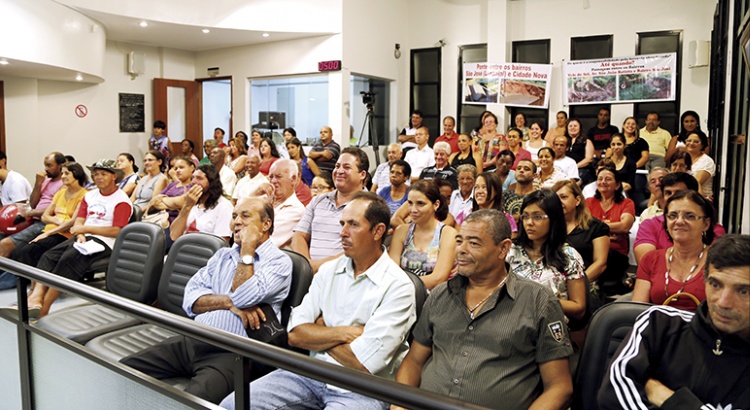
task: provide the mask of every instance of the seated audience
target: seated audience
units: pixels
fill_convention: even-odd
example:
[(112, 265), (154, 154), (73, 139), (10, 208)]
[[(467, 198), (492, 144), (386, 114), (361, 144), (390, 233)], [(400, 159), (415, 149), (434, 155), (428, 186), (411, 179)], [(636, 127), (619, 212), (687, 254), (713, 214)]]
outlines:
[(211, 164), (199, 166), (192, 174), (191, 185), (185, 196), (184, 203), (177, 216), (171, 224), (169, 234), (172, 242), (186, 233), (195, 232), (200, 232), (212, 234), (221, 237), (228, 242), (231, 234), (229, 229), (232, 205), (222, 194), (222, 187), (219, 175), (215, 167)]
[(629, 263), (629, 232), (635, 220), (635, 207), (633, 201), (624, 197), (622, 184), (619, 174), (612, 168), (600, 168), (597, 173), (597, 191), (594, 197), (586, 199), (586, 204), (593, 217), (600, 220), (610, 227), (610, 250), (608, 256), (607, 268), (598, 282), (605, 295), (624, 293), (627, 289), (623, 283)]
[[(218, 171), (222, 186), (222, 192), (225, 198), (230, 199), (237, 183), (237, 179), (236, 175), (226, 164), (226, 152), (222, 149), (217, 147), (211, 150), (208, 164), (212, 164), (217, 171)], [(250, 162), (248, 159), (248, 165)]]
[[(702, 280), (706, 250), (714, 240), (715, 211), (711, 203), (695, 191), (683, 190), (673, 195), (667, 200), (664, 216), (664, 228), (673, 244), (670, 248), (653, 250), (644, 255), (639, 264), (632, 300), (645, 303), (662, 304), (672, 295), (683, 292), (693, 294), (699, 301), (706, 300)], [(696, 310), (696, 304), (684, 295), (670, 301), (670, 305), (684, 310)]]
[(233, 137), (228, 144), (228, 149), (227, 166), (234, 172), (238, 179), (240, 179), (245, 175), (246, 167), (246, 163), (248, 160), (248, 153), (242, 140)]
[(508, 213), (504, 211), (502, 196), (502, 185), (496, 172), (483, 172), (477, 176), (474, 188), (474, 201), (472, 211), (483, 209), (494, 209), (504, 213), (511, 227), (512, 238), (516, 238), (518, 227), (514, 218)]
[(419, 175), (419, 179), (428, 180), (438, 178), (449, 181), (453, 189), (458, 188), (457, 175), (457, 170), (449, 164), (448, 159), (450, 152), (450, 145), (446, 142), (436, 142), (433, 148), (434, 156), (434, 165), (424, 168)]
[(145, 210), (153, 198), (155, 194), (161, 192), (167, 186), (168, 182), (166, 175), (164, 173), (166, 169), (165, 157), (159, 150), (150, 150), (144, 157), (144, 175), (138, 183), (130, 197), (133, 205)]
[(290, 250), (294, 227), (299, 223), (305, 211), (305, 206), (300, 201), (295, 193), (295, 186), (300, 183), (300, 175), (297, 163), (291, 159), (280, 159), (271, 166), (269, 173), (270, 183), (274, 186), (272, 199), (275, 217), (274, 220), (274, 228), (270, 238), (277, 247)]
[[(234, 247), (220, 249), (187, 283), (184, 293), (183, 308), (196, 322), (244, 337), (249, 330), (260, 328), (259, 305), (263, 304), (270, 305), (277, 318), (281, 319), (281, 305), (288, 294), (291, 281), (292, 264), (290, 258), (273, 245), (269, 238), (274, 225), (274, 214), (270, 203), (261, 199), (252, 198), (243, 200), (232, 211), (229, 228), (234, 238)], [(184, 391), (214, 403), (219, 403), (225, 396), (233, 391), (235, 373), (237, 366), (235, 353), (225, 351), (209, 343), (179, 335), (167, 339), (149, 348), (122, 359), (122, 363), (158, 379), (181, 377), (190, 377)]]
[(458, 137), (458, 151), (452, 154), (449, 159), (451, 166), (457, 169), (462, 165), (466, 164), (471, 165), (476, 167), (482, 161), (479, 152), (474, 149), (472, 140), (467, 134), (460, 134)]
[(666, 168), (654, 167), (649, 174), (649, 188), (651, 195), (650, 203), (649, 207), (642, 212), (640, 216), (640, 223), (645, 220), (662, 214), (665, 201), (662, 194), (661, 186), (662, 180), (669, 172)]
[(259, 155), (251, 154), (248, 159), (246, 165), (246, 172), (244, 176), (238, 180), (236, 185), (232, 194), (232, 202), (235, 204), (239, 203), (239, 199), (244, 199), (250, 197), (253, 192), (262, 184), (268, 182), (267, 177), (260, 172), (260, 168), (261, 160)]
[(660, 123), (660, 117), (658, 113), (654, 112), (648, 112), (645, 122), (645, 127), (640, 129), (639, 135), (649, 144), (649, 159), (647, 165), (647, 169), (651, 171), (656, 168), (665, 168), (667, 165), (665, 161), (665, 155), (672, 137), (669, 132), (659, 127)]
[(625, 149), (626, 143), (625, 138), (621, 133), (616, 133), (611, 136), (609, 153), (611, 154), (609, 158), (611, 159), (623, 185), (623, 190), (626, 192), (630, 192), (635, 185), (636, 169), (636, 164), (632, 159), (625, 155)]
[(727, 235), (718, 239), (708, 251), (703, 276), (706, 299), (694, 313), (681, 311), (672, 307), (654, 306), (639, 316), (634, 327), (617, 350), (598, 393), (598, 407), (603, 410), (628, 408), (695, 409), (750, 409), (750, 349), (750, 301), (747, 296), (750, 285), (750, 264), (747, 256), (750, 252), (750, 235)]
[(180, 154), (189, 158), (193, 161), (196, 167), (199, 165), (199, 160), (194, 153), (195, 144), (189, 139), (185, 139), (181, 141), (181, 150)]
[(332, 174), (341, 151), (340, 145), (333, 140), (333, 132), (331, 128), (327, 126), (323, 126), (320, 130), (320, 142), (315, 144), (309, 152), (308, 157), (314, 160), (321, 171), (326, 171)]
[(559, 169), (565, 175), (567, 179), (574, 180), (579, 180), (579, 172), (577, 164), (571, 157), (567, 156), (570, 146), (569, 147), (570, 142), (568, 138), (563, 135), (557, 137), (553, 140), (552, 147), (555, 154), (554, 166)]
[(375, 172), (372, 177), (372, 184), (371, 191), (376, 193), (390, 184), (390, 168), (394, 161), (402, 158), (402, 149), (400, 144), (396, 143), (392, 143), (387, 146), (386, 156), (387, 158), (387, 162), (380, 163), (377, 167)]
[(516, 182), (515, 175), (515, 171), (510, 169), (515, 161), (515, 156), (510, 150), (503, 150), (498, 154), (497, 165), (495, 172), (502, 184), (503, 191), (507, 190), (510, 186)]
[(681, 127), (678, 135), (673, 136), (669, 144), (665, 157), (670, 158), (678, 151), (684, 151), (686, 147), (686, 140), (689, 135), (690, 134), (696, 131), (700, 131), (700, 119), (698, 114), (694, 111), (688, 110), (681, 115), (680, 122)]
[(257, 129), (253, 129), (251, 132), (251, 138), (250, 143), (247, 147), (247, 153), (248, 157), (253, 156), (251, 155), (256, 155), (260, 156), (259, 145), (263, 137), (263, 133)]
[[(583, 132), (580, 120), (572, 117), (568, 122), (566, 135), (569, 140), (569, 151), (567, 155), (576, 161), (581, 184), (585, 186), (595, 179), (591, 174), (591, 170), (596, 152), (607, 146), (612, 132), (617, 132), (617, 128), (609, 125), (609, 110), (605, 108), (599, 112), (599, 122), (586, 133)], [(604, 120), (607, 125), (602, 125)]]
[(263, 138), (260, 143), (259, 147), (261, 160), (260, 171), (263, 175), (268, 176), (269, 171), (272, 164), (280, 158), (278, 150), (275, 144), (271, 139), (267, 138)]
[(437, 186), (440, 193), (445, 199), (446, 205), (450, 208), (450, 198), (452, 194), (453, 190), (452, 184), (448, 181), (440, 178), (437, 178), (432, 180)]
[[(12, 251), (10, 258), (31, 266), (36, 266), (38, 262), (46, 251), (63, 242), (72, 236), (68, 231), (74, 222), (77, 209), (87, 191), (83, 188), (87, 182), (87, 177), (82, 165), (75, 163), (67, 163), (62, 166), (60, 174), (63, 187), (54, 196), (41, 217), (41, 223), (45, 224), (41, 233), (29, 241), (20, 242)], [(16, 277), (8, 272), (3, 272), (0, 278), (0, 289), (15, 287)], [(29, 316), (33, 318), (40, 314), (42, 306), (29, 306)]]
[(573, 353), (560, 304), (550, 291), (537, 283), (522, 279), (507, 266), (505, 259), (511, 245), (509, 224), (500, 211), (482, 210), (470, 214), (461, 226), (456, 240), (457, 266), (458, 275), (433, 290), (427, 299), (413, 333), (414, 340), (398, 371), (396, 381), (478, 405), (494, 408), (523, 409), (533, 408), (566, 409), (573, 390), (568, 358)]
[(404, 160), (409, 163), (412, 169), (412, 182), (418, 180), (423, 169), (435, 165), (435, 155), (433, 150), (428, 146), (429, 136), (429, 132), (426, 126), (422, 126), (418, 128), (414, 137), (416, 142), (417, 146), (405, 153)]
[(129, 196), (132, 194), (141, 178), (138, 173), (138, 168), (135, 164), (135, 158), (129, 153), (121, 153), (117, 158), (117, 167), (123, 171), (123, 176), (122, 180), (118, 182), (118, 186), (125, 194)]
[(32, 192), (32, 188), (30, 184), (23, 175), (13, 170), (8, 169), (7, 164), (7, 155), (2, 151), (0, 151), (0, 188), (0, 206), (5, 206), (16, 203), (26, 203), (30, 198)]
[(534, 179), (534, 186), (538, 189), (551, 189), (556, 182), (568, 179), (568, 177), (559, 169), (554, 165), (555, 154), (553, 149), (548, 147), (544, 147), (538, 150), (538, 171)]
[(542, 138), (544, 131), (542, 122), (536, 121), (532, 123), (529, 129), (528, 138), (524, 137), (524, 143), (523, 148), (530, 153), (532, 161), (538, 162), (538, 153), (540, 149), (548, 146), (546, 141)]
[(379, 190), (378, 194), (388, 205), (392, 215), (398, 210), (400, 206), (406, 202), (408, 198), (409, 186), (405, 183), (410, 179), (411, 173), (411, 167), (406, 161), (398, 159), (392, 162), (390, 166), (390, 179), (389, 184)]
[(463, 219), (459, 221), (458, 216), (463, 214), (462, 218), (469, 214), (473, 208), (473, 190), (476, 178), (476, 167), (469, 164), (463, 164), (457, 167), (458, 175), (458, 188), (452, 192), (449, 205), (449, 213), (456, 218), (456, 223), (460, 224)]
[(408, 196), (408, 206), (410, 210), (412, 223), (398, 226), (394, 231), (389, 250), (390, 257), (404, 270), (420, 277), (428, 289), (432, 289), (439, 284), (446, 281), (452, 269), (455, 258), (455, 229), (443, 223), (448, 214), (448, 206), (433, 180), (421, 180), (411, 185)]
[(567, 128), (568, 116), (567, 112), (563, 111), (556, 112), (556, 127), (550, 127), (550, 128), (544, 138), (549, 145), (553, 145), (555, 138), (559, 136), (565, 136)]
[(445, 142), (449, 144), (451, 150), (451, 154), (459, 152), (458, 141), (458, 135), (455, 131), (455, 119), (451, 116), (446, 116), (443, 120), (443, 127), (444, 133), (436, 138), (435, 143), (440, 142)]
[(536, 190), (534, 183), (534, 179), (537, 168), (535, 163), (530, 160), (522, 160), (518, 165), (515, 171), (516, 183), (507, 190), (503, 191), (502, 201), (504, 210), (511, 215), (517, 223), (519, 221), (521, 205), (524, 197), (528, 194)]
[(340, 224), (341, 214), (346, 204), (351, 200), (353, 195), (363, 189), (365, 176), (369, 167), (369, 160), (366, 153), (357, 147), (346, 147), (341, 152), (336, 163), (334, 171), (336, 190), (327, 194), (319, 195), (313, 199), (306, 209), (303, 217), (295, 228), (292, 240), (292, 249), (304, 256), (311, 262), (313, 272), (317, 272), (321, 265), (325, 262), (339, 258), (345, 249), (339, 235), (341, 228)]
[[(308, 293), (299, 306), (293, 309), (287, 326), (289, 345), (309, 351), (312, 358), (392, 380), (408, 347), (406, 339), (415, 320), (415, 291), (412, 282), (388, 256), (383, 245), (388, 226), (389, 210), (384, 201), (372, 192), (363, 192), (361, 188), (353, 194), (341, 213), (339, 230), (344, 255), (324, 264), (314, 277)], [(341, 408), (362, 409), (385, 409), (387, 404), (360, 394), (336, 388), (327, 387), (326, 383), (285, 370), (277, 370), (251, 383), (252, 401), (250, 406), (254, 409), (293, 408), (304, 402), (306, 408), (322, 408), (336, 404)], [(355, 165), (352, 171), (360, 169), (352, 153), (346, 151), (360, 148), (348, 147), (341, 152), (335, 173), (341, 172), (341, 166)], [(222, 401), (221, 407), (234, 409), (234, 396), (230, 395)], [(365, 165), (367, 160), (358, 163)]]
[[(649, 252), (656, 249), (667, 249), (673, 245), (665, 228), (665, 218), (663, 214), (646, 220), (640, 224), (634, 243), (634, 255), (637, 263), (640, 264), (641, 259)], [(662, 179), (661, 186), (663, 199), (666, 203), (670, 197), (683, 190), (689, 190), (698, 192), (698, 184), (695, 178), (686, 173), (679, 172), (669, 174)], [(716, 222), (713, 226), (714, 237), (717, 238), (725, 234), (724, 228)]]
[(582, 319), (586, 310), (586, 290), (584, 277), (583, 262), (578, 252), (566, 243), (567, 231), (561, 201), (553, 190), (542, 189), (525, 196), (521, 209), (521, 223), (517, 237), (506, 258), (511, 270), (518, 275), (544, 285), (559, 299), (565, 316), (572, 319)]
[(504, 142), (504, 138), (502, 134), (496, 130), (498, 123), (497, 118), (493, 113), (486, 111), (482, 116), (482, 127), (477, 136), (475, 144), (474, 150), (478, 152), (482, 161), (481, 166), (477, 166), (478, 172), (490, 171), (494, 170), (496, 166), (497, 156)]
[(565, 218), (568, 244), (579, 253), (583, 261), (583, 266), (586, 275), (591, 283), (595, 282), (607, 267), (607, 260), (610, 247), (609, 226), (592, 216), (583, 197), (580, 187), (573, 181), (568, 180), (556, 183), (553, 189), (557, 194), (562, 204)]
[[(74, 224), (69, 230), (71, 237), (45, 252), (35, 267), (72, 280), (81, 281), (93, 263), (110, 256), (117, 235), (128, 222), (132, 212), (132, 205), (127, 196), (116, 186), (115, 181), (122, 175), (122, 171), (116, 167), (116, 161), (109, 159), (103, 159), (88, 167), (97, 188), (86, 193), (78, 209)], [(38, 317), (45, 316), (61, 292), (37, 282), (28, 298), (28, 306), (41, 307)], [(77, 243), (81, 244), (89, 242), (96, 243), (101, 249), (85, 256), (73, 246)]]
[[(218, 143), (213, 139), (208, 139), (210, 140), (205, 140), (203, 144), (203, 148), (205, 153), (204, 157), (200, 159), (199, 164), (199, 165), (208, 164), (210, 163), (210, 155), (212, 151), (212, 149), (218, 147)], [(239, 131), (238, 133), (242, 132), (243, 131)]]
[(716, 166), (712, 158), (706, 154), (704, 152), (708, 145), (708, 137), (701, 131), (690, 133), (686, 140), (686, 152), (691, 156), (691, 168), (692, 174), (699, 183), (699, 193), (713, 201), (713, 179), (716, 172)]
[(314, 160), (310, 159), (305, 153), (300, 140), (293, 136), (286, 144), (287, 151), (289, 155), (289, 159), (291, 159), (298, 163), (302, 169), (301, 174), (301, 181), (308, 187), (312, 185), (313, 178), (321, 173)]
[(326, 194), (334, 191), (335, 187), (331, 173), (326, 171), (321, 171), (321, 173), (315, 176), (311, 185), (310, 189), (313, 197), (317, 196), (321, 194)]
[(531, 153), (521, 147), (522, 137), (522, 132), (518, 128), (512, 127), (514, 128), (510, 128), (506, 135), (507, 149), (514, 154), (514, 162), (511, 167), (511, 170), (515, 171), (518, 164), (521, 160), (532, 160)]
[(692, 175), (691, 169), (692, 165), (692, 159), (690, 155), (684, 150), (677, 150), (670, 158), (669, 168), (671, 172), (684, 172), (688, 173)]
[(174, 168), (175, 180), (168, 185), (157, 195), (154, 195), (150, 202), (144, 207), (143, 211), (144, 215), (165, 211), (170, 215), (168, 219), (170, 224), (177, 216), (185, 201), (185, 195), (190, 187), (190, 184), (195, 167), (193, 161), (183, 155), (179, 155), (172, 158), (174, 161)]

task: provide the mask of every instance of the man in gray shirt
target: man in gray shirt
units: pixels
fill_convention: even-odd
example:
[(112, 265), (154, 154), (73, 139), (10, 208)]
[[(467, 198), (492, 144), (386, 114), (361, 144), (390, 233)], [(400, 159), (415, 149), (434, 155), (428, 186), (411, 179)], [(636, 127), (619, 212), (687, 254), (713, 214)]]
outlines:
[(511, 246), (509, 223), (503, 214), (495, 210), (482, 210), (471, 213), (464, 221), (456, 238), (458, 276), (434, 288), (426, 302), (413, 333), (414, 340), (397, 374), (396, 381), (487, 407), (566, 409), (573, 390), (567, 358), (573, 353), (559, 301), (547, 288), (509, 272), (504, 260)]

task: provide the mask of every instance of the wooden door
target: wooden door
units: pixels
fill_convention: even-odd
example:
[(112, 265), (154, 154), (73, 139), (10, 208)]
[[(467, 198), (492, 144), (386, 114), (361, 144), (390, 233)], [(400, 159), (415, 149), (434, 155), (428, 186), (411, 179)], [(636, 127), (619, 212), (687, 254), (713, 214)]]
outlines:
[(191, 140), (195, 146), (194, 152), (197, 157), (202, 157), (202, 102), (201, 87), (200, 82), (168, 79), (155, 78), (153, 83), (154, 89), (154, 121), (161, 120), (167, 124), (166, 135), (170, 137), (172, 153), (181, 153), (180, 144), (183, 138)]

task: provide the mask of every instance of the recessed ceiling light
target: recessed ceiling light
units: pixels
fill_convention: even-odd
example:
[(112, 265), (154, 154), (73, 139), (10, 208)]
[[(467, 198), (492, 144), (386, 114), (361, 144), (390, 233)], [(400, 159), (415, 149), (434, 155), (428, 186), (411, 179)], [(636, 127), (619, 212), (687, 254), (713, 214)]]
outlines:
[(0, 59), (0, 65), (7, 65), (10, 63), (5, 59)]
[(143, 27), (147, 27), (149, 25), (147, 21), (141, 21), (139, 24), (139, 26)]
[(79, 74), (74, 78), (78, 81), (82, 81), (83, 80), (83, 76), (80, 74)]
[(210, 30), (206, 28), (205, 28), (201, 30), (204, 34), (206, 34), (210, 33)]
[(268, 37), (271, 35), (268, 33), (263, 33), (262, 36), (264, 37)]

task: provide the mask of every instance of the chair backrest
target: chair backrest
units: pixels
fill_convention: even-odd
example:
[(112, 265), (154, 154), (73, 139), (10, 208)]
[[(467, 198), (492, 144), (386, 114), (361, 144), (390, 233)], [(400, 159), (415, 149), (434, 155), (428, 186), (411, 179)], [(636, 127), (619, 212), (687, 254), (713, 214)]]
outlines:
[(423, 282), (418, 276), (413, 274), (409, 272), (405, 272), (409, 278), (412, 282), (415, 288), (415, 305), (417, 318), (421, 317), (420, 316), (423, 305), (428, 295), (426, 287)]
[(140, 207), (138, 206), (133, 205), (132, 210), (131, 217), (129, 221), (129, 223), (136, 222), (140, 222), (142, 219), (142, 211)]
[(308, 260), (300, 254), (290, 250), (281, 250), (291, 258), (292, 262), (292, 277), (289, 294), (282, 304), (281, 311), (281, 323), (285, 328), (288, 323), (289, 317), (292, 307), (298, 306), (308, 291), (313, 278), (313, 274), (311, 266)]
[(164, 230), (153, 224), (134, 222), (123, 227), (117, 237), (110, 257), (106, 277), (106, 288), (111, 292), (138, 302), (149, 304), (153, 302), (156, 298), (158, 283), (162, 271), (165, 243)]
[(185, 286), (193, 275), (201, 268), (206, 266), (208, 260), (220, 249), (229, 245), (225, 240), (217, 236), (205, 233), (195, 232), (180, 236), (171, 247), (164, 265), (158, 288), (158, 298), (161, 308), (175, 314), (185, 317), (187, 316), (182, 307)]
[(614, 354), (621, 343), (629, 333), (637, 317), (652, 305), (644, 303), (632, 302), (614, 302), (599, 309), (593, 316), (587, 332), (583, 348), (581, 352), (574, 380), (574, 393), (572, 409), (593, 410), (598, 408), (597, 401), (597, 394), (608, 367)]

